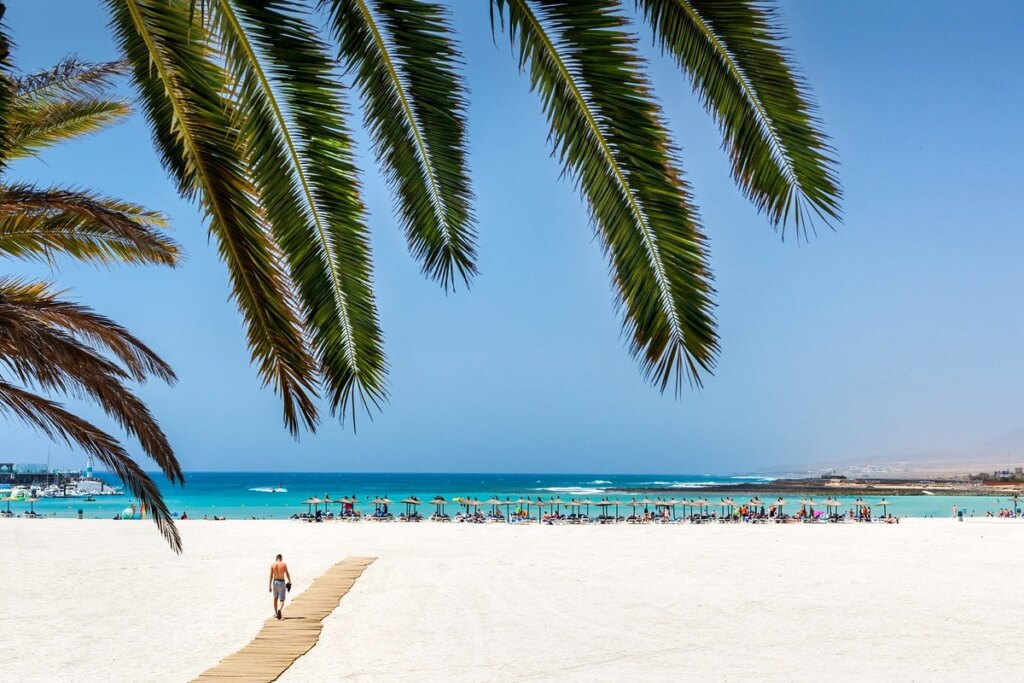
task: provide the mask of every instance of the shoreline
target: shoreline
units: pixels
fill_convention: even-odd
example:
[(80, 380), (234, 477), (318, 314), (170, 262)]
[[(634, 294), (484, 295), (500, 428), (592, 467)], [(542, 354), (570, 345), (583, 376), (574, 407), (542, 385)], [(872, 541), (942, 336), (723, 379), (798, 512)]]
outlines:
[(983, 483), (946, 479), (834, 479), (807, 478), (803, 479), (778, 479), (769, 481), (737, 484), (725, 484), (689, 487), (650, 487), (624, 487), (608, 491), (608, 495), (697, 495), (701, 493), (727, 494), (744, 493), (754, 493), (760, 495), (792, 494), (841, 497), (858, 496), (919, 496), (923, 495), (1012, 497), (1015, 492), (1024, 498), (1024, 482), (1014, 483)]

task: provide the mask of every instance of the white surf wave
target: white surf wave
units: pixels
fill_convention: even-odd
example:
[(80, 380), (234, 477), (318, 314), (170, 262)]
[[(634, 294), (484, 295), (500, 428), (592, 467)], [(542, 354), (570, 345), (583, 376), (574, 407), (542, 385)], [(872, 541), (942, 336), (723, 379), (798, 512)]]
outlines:
[(560, 493), (584, 495), (603, 493), (603, 489), (580, 487), (571, 487), (548, 487), (535, 489), (535, 490), (556, 493)]
[(247, 490), (255, 492), (276, 493), (286, 493), (288, 489), (281, 487), (254, 487)]

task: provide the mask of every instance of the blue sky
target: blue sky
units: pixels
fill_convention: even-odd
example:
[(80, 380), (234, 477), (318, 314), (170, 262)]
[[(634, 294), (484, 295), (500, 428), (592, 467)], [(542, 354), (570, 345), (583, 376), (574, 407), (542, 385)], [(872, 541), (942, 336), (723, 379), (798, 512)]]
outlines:
[[(542, 114), (503, 37), (493, 42), (485, 1), (451, 2), (467, 63), (472, 174), (479, 222), (480, 275), (471, 290), (448, 295), (421, 275), (406, 246), (363, 133), (358, 134), (375, 254), (378, 301), (391, 368), (391, 401), (373, 420), (360, 419), (357, 432), (328, 419), (316, 434), (294, 441), (282, 426), (278, 401), (253, 370), (222, 265), (196, 208), (180, 200), (162, 171), (141, 117), (12, 168), (9, 176), (97, 189), (168, 213), (188, 257), (179, 270), (86, 267), (64, 262), (56, 273), (31, 265), (4, 263), (4, 272), (54, 278), (75, 297), (127, 325), (172, 363), (181, 380), (173, 389), (153, 384), (139, 388), (168, 433), (186, 470), (737, 472), (794, 464), (876, 459), (947, 448), (969, 448), (1024, 425), (1023, 231), (1017, 202), (1024, 195), (1022, 111), (1024, 5), (1016, 2), (790, 2), (780, 6), (790, 46), (812, 87), (842, 163), (846, 222), (804, 243), (781, 241), (732, 184), (718, 133), (673, 65), (641, 42), (711, 240), (722, 348), (718, 369), (702, 390), (663, 396), (643, 380), (622, 339), (605, 265), (581, 202), (550, 157)], [(14, 57), (23, 70), (46, 67), (70, 52), (95, 62), (117, 57), (100, 3), (86, 0), (9, 1), (8, 24), (18, 46)], [(16, 423), (8, 424), (0, 460), (45, 461), (48, 442)], [(78, 466), (83, 456), (55, 444), (53, 462)], [(72, 403), (103, 426), (111, 425), (96, 409)]]

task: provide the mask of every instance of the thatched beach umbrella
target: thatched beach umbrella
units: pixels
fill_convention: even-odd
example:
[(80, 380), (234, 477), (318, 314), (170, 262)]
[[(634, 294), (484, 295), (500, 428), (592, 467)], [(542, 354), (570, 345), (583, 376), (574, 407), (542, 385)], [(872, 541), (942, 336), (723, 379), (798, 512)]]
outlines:
[(26, 500), (28, 501), (30, 505), (30, 513), (34, 515), (34, 502), (38, 502), (39, 498), (37, 498), (31, 497)]
[(826, 506), (827, 511), (831, 511), (832, 507), (837, 509), (841, 506), (840, 505), (839, 501), (834, 499), (831, 496), (825, 500), (823, 504)]
[(537, 500), (530, 503), (532, 505), (538, 507), (538, 521), (543, 517), (543, 508), (548, 506), (549, 504), (540, 498), (537, 499)]
[[(602, 500), (598, 501), (594, 505), (600, 508), (600, 515), (604, 517), (608, 517), (608, 508), (613, 506), (618, 507), (618, 501), (611, 501), (607, 499)], [(618, 516), (616, 513), (616, 518)]]
[(500, 514), (499, 513), (498, 507), (502, 505), (503, 501), (495, 497), (493, 497), (484, 503), (491, 506), (491, 510), (492, 514), (496, 515)]
[(444, 506), (449, 502), (442, 496), (439, 495), (430, 501), (435, 507), (435, 514), (442, 516), (444, 515)]
[(557, 497), (553, 498), (549, 501), (549, 505), (555, 506), (556, 512), (560, 512), (560, 507), (566, 504), (566, 502)]
[(775, 503), (777, 510), (776, 517), (780, 516), (783, 511), (783, 509), (787, 504), (788, 506), (788, 502), (780, 496)]
[(704, 498), (699, 498), (695, 502), (701, 509), (701, 514), (703, 515), (705, 511), (704, 508), (710, 506), (710, 501)]
[(759, 498), (755, 497), (749, 501), (749, 505), (750, 505), (756, 508), (756, 507), (763, 506), (764, 503)]
[(887, 506), (892, 503), (883, 498), (877, 504), (883, 507), (883, 517), (887, 516)]
[(414, 496), (410, 496), (410, 497), (402, 500), (401, 502), (406, 505), (406, 516), (408, 517), (416, 513), (418, 506), (422, 504), (420, 500)]
[(314, 505), (318, 507), (323, 501), (319, 498), (315, 497), (312, 497), (305, 500), (303, 504), (307, 504), (310, 514), (312, 514), (313, 507)]

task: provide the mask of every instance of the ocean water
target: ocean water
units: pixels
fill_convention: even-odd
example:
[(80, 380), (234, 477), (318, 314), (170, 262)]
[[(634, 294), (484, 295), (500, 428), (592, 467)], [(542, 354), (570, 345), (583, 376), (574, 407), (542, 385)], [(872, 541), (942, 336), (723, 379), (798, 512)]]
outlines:
[[(294, 513), (307, 511), (303, 501), (311, 496), (338, 498), (353, 495), (363, 502), (380, 495), (395, 501), (390, 510), (397, 514), (405, 509), (398, 501), (413, 495), (426, 502), (439, 494), (445, 498), (470, 497), (485, 501), (491, 498), (582, 498), (626, 501), (637, 496), (620, 492), (624, 488), (660, 488), (659, 493), (647, 494), (651, 497), (696, 499), (702, 495), (701, 488), (717, 484), (740, 484), (762, 482), (767, 478), (754, 476), (575, 474), (452, 474), (430, 473), (303, 473), (187, 472), (185, 487), (173, 486), (157, 474), (157, 478), (171, 512), (197, 518), (216, 515), (234, 519), (285, 519)], [(983, 516), (986, 512), (1013, 507), (1013, 501), (1003, 497), (918, 495), (890, 497), (889, 513), (907, 517), (949, 517), (955, 504), (969, 515)], [(95, 503), (79, 499), (41, 499), (33, 505), (38, 513), (71, 518), (81, 510), (86, 518), (111, 518), (134, 502), (130, 494), (119, 496), (97, 496)], [(749, 499), (757, 491), (751, 490), (730, 494), (738, 502)], [(798, 510), (797, 500), (803, 496), (788, 496), (787, 512)], [(16, 501), (10, 507), (16, 513), (29, 509), (29, 503)], [(99, 474), (111, 484), (120, 484), (111, 474)], [(706, 494), (712, 502), (719, 500), (723, 494)], [(419, 509), (428, 515), (434, 508), (428, 504)], [(357, 507), (365, 512), (373, 508), (365, 503)], [(449, 504), (447, 511), (452, 514), (459, 508)], [(879, 498), (865, 497), (870, 504)], [(761, 495), (766, 504), (771, 496)], [(853, 498), (839, 498), (846, 504)], [(287, 492), (271, 492), (280, 487)]]

